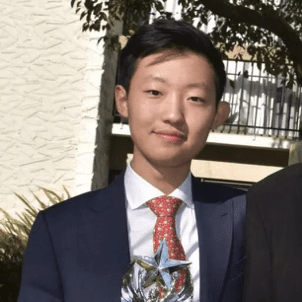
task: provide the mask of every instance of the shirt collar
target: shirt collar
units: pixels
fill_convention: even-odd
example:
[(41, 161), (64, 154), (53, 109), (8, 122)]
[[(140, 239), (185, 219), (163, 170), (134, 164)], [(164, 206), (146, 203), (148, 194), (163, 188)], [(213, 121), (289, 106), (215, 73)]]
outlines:
[[(143, 205), (148, 201), (153, 198), (160, 196), (165, 195), (163, 192), (152, 185), (140, 176), (132, 169), (131, 165), (127, 165), (124, 178), (125, 186), (126, 197), (128, 205), (131, 209), (135, 209)], [(169, 195), (180, 199), (190, 207), (193, 207), (192, 190), (192, 180), (191, 173), (190, 171), (184, 182)]]

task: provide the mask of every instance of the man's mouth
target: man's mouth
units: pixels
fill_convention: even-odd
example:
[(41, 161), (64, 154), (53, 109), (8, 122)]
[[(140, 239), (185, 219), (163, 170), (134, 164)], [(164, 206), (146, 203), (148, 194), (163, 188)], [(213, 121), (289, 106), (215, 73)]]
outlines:
[(186, 136), (180, 133), (176, 132), (155, 132), (159, 137), (167, 141), (174, 143), (178, 143), (184, 141), (186, 138)]

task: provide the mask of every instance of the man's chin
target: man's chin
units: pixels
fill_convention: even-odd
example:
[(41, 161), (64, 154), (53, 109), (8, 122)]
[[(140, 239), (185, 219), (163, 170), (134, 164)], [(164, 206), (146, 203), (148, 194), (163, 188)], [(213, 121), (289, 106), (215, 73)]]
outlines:
[(151, 161), (152, 166), (162, 168), (171, 168), (171, 169), (175, 168), (175, 169), (179, 168), (190, 167), (191, 163), (191, 159), (187, 159), (182, 157), (174, 157), (168, 156), (170, 157), (164, 157), (156, 158)]

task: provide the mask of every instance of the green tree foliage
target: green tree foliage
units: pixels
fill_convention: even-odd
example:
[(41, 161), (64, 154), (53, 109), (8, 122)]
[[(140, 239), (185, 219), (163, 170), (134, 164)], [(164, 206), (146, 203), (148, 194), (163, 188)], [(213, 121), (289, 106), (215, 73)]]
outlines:
[(51, 205), (59, 203), (70, 197), (68, 192), (64, 186), (65, 195), (61, 196), (54, 192), (45, 188), (41, 188), (47, 199), (47, 204), (42, 201), (38, 196), (34, 194), (34, 198), (39, 204), (39, 208), (33, 207), (29, 201), (24, 197), (18, 194), (15, 195), (26, 205), (26, 210), (20, 214), (22, 215), (17, 214), (18, 218), (14, 218), (0, 207), (0, 212), (4, 213), (4, 219), (0, 221), (0, 302), (16, 302), (18, 296), (21, 279), (21, 273), (23, 260), (29, 234), (33, 224), (40, 210), (46, 209)]
[[(233, 50), (235, 46), (239, 46), (247, 51), (251, 58), (257, 62), (259, 69), (264, 62), (266, 71), (273, 75), (281, 75), (286, 79), (288, 86), (292, 86), (295, 81), (302, 86), (302, 0), (176, 0), (182, 7), (182, 18), (190, 23), (198, 19), (198, 27), (208, 23), (209, 18), (215, 18), (216, 25), (210, 34), (213, 41), (220, 50), (223, 57), (227, 58), (227, 53)], [(76, 12), (80, 14), (80, 18), (83, 22), (83, 31), (90, 30), (100, 31), (102, 23), (104, 29), (109, 29), (117, 20), (124, 21), (123, 35), (127, 37), (131, 35), (143, 21), (149, 20), (151, 9), (155, 8), (161, 18), (168, 18), (172, 15), (164, 10), (164, 0), (71, 0), (71, 6), (76, 8)], [(118, 40), (117, 36), (108, 37), (111, 45), (118, 46)], [(237, 59), (241, 58), (240, 52)]]

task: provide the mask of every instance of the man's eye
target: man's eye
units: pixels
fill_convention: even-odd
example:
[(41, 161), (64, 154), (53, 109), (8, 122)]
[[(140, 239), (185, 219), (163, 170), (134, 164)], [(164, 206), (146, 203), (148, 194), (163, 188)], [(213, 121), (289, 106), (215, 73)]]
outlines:
[(159, 91), (155, 90), (148, 90), (145, 92), (153, 96), (159, 96), (161, 93)]
[(204, 102), (204, 99), (203, 99), (199, 97), (190, 97), (190, 99), (194, 102)]

